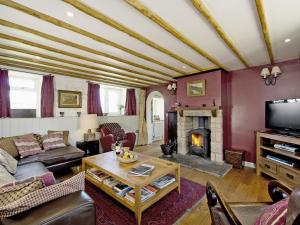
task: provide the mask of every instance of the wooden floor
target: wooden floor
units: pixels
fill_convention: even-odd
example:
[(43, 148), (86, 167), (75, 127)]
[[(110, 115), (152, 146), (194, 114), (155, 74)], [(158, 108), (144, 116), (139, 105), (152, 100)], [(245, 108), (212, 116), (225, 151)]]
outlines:
[[(218, 190), (220, 190), (228, 201), (235, 201), (239, 202), (244, 201), (268, 201), (270, 200), (267, 193), (267, 186), (269, 179), (256, 175), (255, 170), (250, 168), (238, 169), (233, 169), (225, 176), (221, 178), (184, 167), (181, 167), (181, 176), (185, 178), (193, 181), (200, 184), (205, 185), (208, 180), (214, 183)], [(206, 202), (206, 198), (204, 198), (203, 201), (181, 220), (180, 225), (210, 225), (211, 223), (210, 217)], [(161, 151), (158, 142), (152, 145), (140, 146), (135, 148), (135, 151), (141, 152), (149, 155), (156, 156), (161, 156)]]

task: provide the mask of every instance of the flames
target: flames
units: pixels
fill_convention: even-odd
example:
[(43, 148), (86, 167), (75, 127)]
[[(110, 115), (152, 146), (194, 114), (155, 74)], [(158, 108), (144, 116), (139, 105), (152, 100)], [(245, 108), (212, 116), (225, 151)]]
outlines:
[(203, 136), (200, 134), (192, 134), (192, 146), (201, 147), (203, 148)]

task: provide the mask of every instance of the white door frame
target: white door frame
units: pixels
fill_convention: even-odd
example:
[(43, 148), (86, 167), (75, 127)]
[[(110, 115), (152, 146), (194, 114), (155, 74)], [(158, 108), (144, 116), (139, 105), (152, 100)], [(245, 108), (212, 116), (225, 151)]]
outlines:
[[(151, 116), (152, 117), (151, 106), (153, 98), (158, 96), (164, 99), (163, 95), (158, 91), (152, 91), (148, 96), (146, 102), (146, 121), (147, 125), (148, 139), (148, 144), (152, 144), (153, 134), (153, 124)], [(163, 138), (164, 140), (164, 137)]]

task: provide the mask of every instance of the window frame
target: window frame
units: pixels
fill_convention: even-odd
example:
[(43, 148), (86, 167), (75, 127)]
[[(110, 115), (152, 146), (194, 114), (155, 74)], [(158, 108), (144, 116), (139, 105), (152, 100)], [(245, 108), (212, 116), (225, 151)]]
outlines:
[(110, 99), (108, 97), (110, 91), (113, 91), (118, 94), (118, 98), (117, 107), (119, 108), (119, 105), (124, 105), (122, 106), (125, 107), (126, 97), (126, 88), (119, 87), (107, 85), (101, 85), (100, 88), (100, 97), (101, 105), (103, 113), (107, 115), (108, 116), (120, 116), (124, 115), (124, 108), (123, 108), (120, 113), (120, 109), (116, 112), (110, 112), (109, 110), (110, 104), (114, 103), (113, 102), (108, 100)]

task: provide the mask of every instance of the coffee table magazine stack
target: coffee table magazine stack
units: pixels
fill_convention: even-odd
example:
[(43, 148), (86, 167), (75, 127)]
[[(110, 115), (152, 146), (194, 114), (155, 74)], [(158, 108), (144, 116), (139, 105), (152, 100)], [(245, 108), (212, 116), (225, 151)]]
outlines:
[[(159, 200), (175, 189), (177, 189), (180, 193), (180, 164), (149, 156), (142, 154), (136, 153), (139, 159), (135, 162), (127, 164), (119, 162), (114, 151), (84, 158), (82, 166), (83, 171), (86, 171), (86, 179), (135, 213), (137, 224), (141, 225), (142, 212)], [(91, 170), (97, 170), (130, 187), (134, 190), (134, 201), (130, 201), (125, 197), (117, 193), (113, 188), (108, 185), (102, 179), (97, 179), (88, 172)], [(158, 179), (168, 175), (174, 175), (175, 181), (165, 187), (160, 189), (151, 197), (144, 201), (142, 201), (142, 195), (141, 193), (144, 187), (151, 184)], [(142, 164), (154, 165), (154, 169), (149, 176), (132, 176), (128, 174), (129, 171), (141, 165)]]

